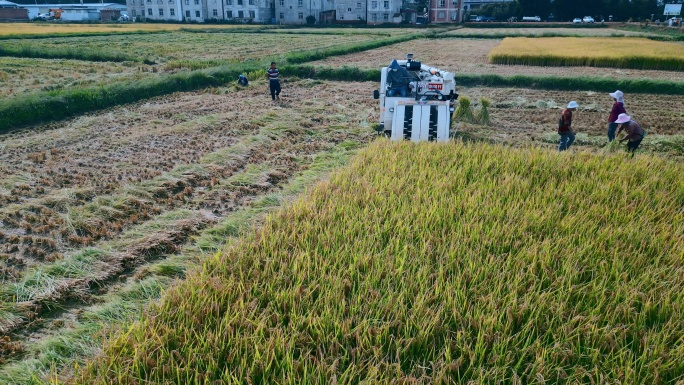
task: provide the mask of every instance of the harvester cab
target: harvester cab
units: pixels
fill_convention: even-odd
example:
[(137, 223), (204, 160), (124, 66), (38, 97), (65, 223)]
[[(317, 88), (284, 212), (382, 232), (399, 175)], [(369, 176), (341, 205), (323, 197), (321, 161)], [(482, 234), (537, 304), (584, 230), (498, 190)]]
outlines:
[(413, 54), (407, 54), (406, 60), (393, 60), (388, 67), (382, 67), (380, 90), (374, 90), (374, 98), (380, 101), (380, 122), (379, 131), (394, 140), (429, 141), (448, 141), (450, 133), (451, 121), (451, 115), (454, 110), (454, 104), (458, 97), (455, 87), (454, 77), (452, 73), (424, 65), (420, 62), (413, 59)]

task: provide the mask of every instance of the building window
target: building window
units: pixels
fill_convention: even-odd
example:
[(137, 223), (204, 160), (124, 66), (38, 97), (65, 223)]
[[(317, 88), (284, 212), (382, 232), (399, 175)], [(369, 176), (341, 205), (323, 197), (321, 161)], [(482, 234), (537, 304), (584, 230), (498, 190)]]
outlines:
[(249, 17), (253, 19), (255, 18), (255, 11), (251, 10), (249, 12)]
[(238, 11), (238, 18), (244, 18), (244, 11)]
[(170, 16), (175, 16), (175, 10), (176, 9), (172, 8), (170, 10)]
[(226, 5), (232, 5), (232, 0), (226, 0)]
[(457, 12), (452, 12), (451, 16), (451, 20), (454, 21), (458, 20), (457, 19)]
[(438, 17), (440, 19), (444, 19), (445, 17), (445, 13), (443, 12), (439, 12)]
[(163, 8), (162, 10), (161, 8), (157, 11), (159, 11), (159, 16), (162, 17), (164, 16)]
[(351, 12), (352, 10), (352, 8), (350, 7), (346, 9), (349, 11), (347, 12)]
[(372, 21), (377, 21), (377, 14), (372, 14), (371, 17)]
[(303, 6), (303, 0), (298, 0), (298, 6), (301, 7)]
[(230, 11), (226, 11), (226, 17), (228, 18), (232, 18), (233, 16), (232, 11), (228, 10)]
[(298, 15), (298, 19), (302, 20), (304, 17), (304, 16), (303, 12), (299, 12)]
[(157, 0), (157, 4), (163, 4), (163, 0)]
[(201, 15), (200, 11), (195, 11), (195, 14), (198, 19), (199, 17), (200, 19)]
[(356, 8), (361, 8), (361, 4), (362, 3), (358, 2), (357, 1)]
[(383, 20), (387, 21), (389, 20), (389, 16), (386, 12), (384, 15), (383, 13)]
[(134, 9), (132, 10), (131, 11), (131, 15), (134, 19), (136, 16), (136, 10)]
[(439, 2), (438, 7), (443, 8), (447, 5), (445, 3), (447, 2), (444, 0), (439, 0)]
[(372, 1), (372, 9), (377, 9), (378, 3), (377, 1)]
[(214, 17), (218, 17), (218, 10), (216, 9), (213, 10), (213, 15)]
[(189, 5), (189, 0), (185, 0), (185, 5)]
[(152, 16), (153, 15), (152, 10), (152, 8), (148, 8), (148, 16)]
[(279, 4), (280, 6), (284, 6), (284, 0), (279, 0)]
[(243, 0), (237, 0), (237, 5), (243, 5)]
[(190, 18), (190, 11), (188, 10), (189, 11), (185, 11), (185, 14), (186, 18)]
[(168, 0), (169, 5), (170, 4), (172, 4), (176, 1), (172, 0)]
[(199, 5), (199, 0), (194, 0), (194, 4), (197, 5)]
[(384, 1), (384, 8), (387, 9), (389, 8), (389, 1)]
[(144, 5), (144, 0), (140, 0), (140, 5)]
[(280, 17), (280, 19), (284, 19), (284, 13), (281, 12), (279, 15)]
[(255, 5), (255, 0), (249, 0), (248, 3), (250, 5)]

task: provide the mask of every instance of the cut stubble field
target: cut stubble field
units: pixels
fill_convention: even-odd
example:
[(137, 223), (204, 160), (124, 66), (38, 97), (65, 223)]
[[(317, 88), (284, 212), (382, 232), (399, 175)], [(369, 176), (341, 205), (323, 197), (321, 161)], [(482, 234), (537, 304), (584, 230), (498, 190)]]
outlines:
[(137, 80), (152, 75), (151, 67), (140, 63), (91, 62), (87, 61), (59, 59), (35, 59), (0, 57), (0, 96), (4, 97), (40, 91), (49, 91), (69, 87), (75, 87), (90, 86), (119, 81)]
[(387, 66), (392, 58), (403, 59), (407, 53), (413, 53), (416, 60), (421, 61), (431, 66), (448, 70), (456, 74), (456, 81), (458, 85), (458, 74), (493, 74), (506, 76), (519, 75), (569, 77), (594, 77), (616, 79), (652, 79), (682, 81), (682, 72), (672, 71), (639, 70), (619, 68), (597, 68), (577, 66), (571, 67), (564, 67), (491, 64), (488, 57), (490, 51), (502, 42), (498, 39), (437, 39), (441, 49), (434, 49), (434, 40), (419, 39), (362, 52), (328, 58), (310, 63), (314, 65), (328, 67), (350, 66), (369, 69)]
[[(1, 136), (0, 209), (0, 334), (9, 338), (0, 342), (0, 382), (33, 371), (44, 377), (55, 362), (46, 346), (53, 346), (59, 335), (93, 327), (92, 318), (107, 322), (97, 314), (117, 293), (157, 274), (161, 277), (182, 275), (185, 265), (175, 266), (168, 260), (189, 245), (195, 247), (205, 228), (217, 234), (203, 245), (211, 252), (237, 234), (231, 216), (249, 209), (278, 206), (288, 191), (298, 190), (302, 174), (307, 184), (321, 176), (330, 161), (339, 164), (372, 135), (368, 124), (374, 117), (374, 101), (366, 96), (373, 85), (367, 83), (343, 84), (305, 80), (284, 84), (287, 95), (280, 104), (272, 105), (263, 80), (237, 93), (230, 88), (218, 88), (201, 93), (186, 93), (156, 99), (60, 123)], [(87, 353), (72, 346), (57, 354), (62, 364), (95, 352), (99, 343), (91, 341)], [(92, 330), (73, 340), (92, 339)], [(202, 251), (181, 258), (203, 258)], [(166, 267), (149, 267), (164, 262)], [(146, 296), (136, 307), (150, 299)]]

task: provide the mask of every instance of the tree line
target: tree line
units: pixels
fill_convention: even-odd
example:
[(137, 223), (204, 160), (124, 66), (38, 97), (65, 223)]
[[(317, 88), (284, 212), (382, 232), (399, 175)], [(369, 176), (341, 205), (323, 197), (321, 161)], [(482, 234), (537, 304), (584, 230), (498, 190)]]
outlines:
[(613, 21), (646, 21), (665, 20), (663, 13), (665, 3), (682, 3), (683, 0), (666, 1), (658, 0), (516, 0), (502, 3), (488, 4), (481, 8), (473, 10), (466, 9), (467, 13), (493, 17), (497, 20), (506, 20), (512, 17), (517, 17), (519, 21), (523, 16), (540, 16), (542, 20), (569, 21), (577, 17), (592, 16), (597, 22), (608, 21), (611, 16)]

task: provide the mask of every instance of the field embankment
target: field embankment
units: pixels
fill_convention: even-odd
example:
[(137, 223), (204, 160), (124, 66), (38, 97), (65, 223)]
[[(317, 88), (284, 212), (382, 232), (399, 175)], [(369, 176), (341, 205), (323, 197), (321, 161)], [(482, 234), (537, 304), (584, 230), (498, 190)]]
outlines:
[(668, 384), (676, 382), (684, 371), (684, 297), (683, 259), (684, 233), (682, 165), (653, 157), (597, 156), (583, 153), (560, 154), (539, 149), (509, 149), (489, 145), (389, 143), (383, 140), (363, 151), (352, 164), (289, 208), (270, 218), (263, 228), (211, 260), (168, 293), (139, 321), (106, 346), (103, 357), (86, 368), (74, 382), (84, 384), (185, 382), (190, 383), (232, 382), (353, 383), (361, 381), (490, 382), (503, 381), (569, 383), (607, 382)]
[(501, 64), (533, 65), (540, 66), (583, 66), (625, 68), (630, 68), (644, 70), (657, 70), (684, 71), (684, 51), (681, 44), (666, 42), (659, 42), (645, 39), (631, 38), (620, 39), (612, 38), (505, 38), (498, 47), (490, 51), (489, 58), (492, 63)]

